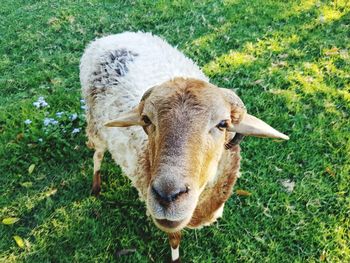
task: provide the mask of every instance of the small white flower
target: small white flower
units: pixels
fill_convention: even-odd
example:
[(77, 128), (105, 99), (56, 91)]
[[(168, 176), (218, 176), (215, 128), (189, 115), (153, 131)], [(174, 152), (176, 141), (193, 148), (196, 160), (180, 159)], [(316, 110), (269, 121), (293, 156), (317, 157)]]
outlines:
[(61, 118), (64, 113), (65, 112), (57, 112), (56, 115), (58, 118)]
[(48, 106), (48, 103), (46, 101), (42, 101), (40, 105), (42, 106), (40, 107), (44, 107)]
[(85, 105), (82, 105), (81, 108), (83, 110), (87, 110), (89, 108)]
[(43, 139), (41, 138), (38, 139), (39, 142), (43, 142)]
[(79, 101), (83, 104), (85, 104), (85, 100), (83, 99), (82, 99)]
[(75, 113), (74, 113), (70, 115), (70, 120), (73, 121), (77, 119), (78, 115)]
[(43, 122), (44, 124), (44, 126), (55, 125), (57, 125), (59, 122), (56, 120), (52, 118), (45, 118)]
[(74, 128), (72, 132), (72, 134), (75, 134), (80, 132), (82, 130), (79, 128)]
[(39, 97), (37, 101), (32, 103), (34, 104), (33, 105), (37, 108), (41, 108), (41, 107), (43, 108), (49, 106), (48, 104), (44, 99), (44, 97)]
[(49, 125), (51, 121), (50, 122), (50, 118), (45, 118), (43, 122), (44, 124), (44, 126), (48, 126)]
[(27, 125), (28, 125), (32, 123), (33, 122), (29, 119), (27, 119), (23, 122)]
[(33, 102), (33, 104), (36, 108), (40, 108), (40, 103), (38, 102)]

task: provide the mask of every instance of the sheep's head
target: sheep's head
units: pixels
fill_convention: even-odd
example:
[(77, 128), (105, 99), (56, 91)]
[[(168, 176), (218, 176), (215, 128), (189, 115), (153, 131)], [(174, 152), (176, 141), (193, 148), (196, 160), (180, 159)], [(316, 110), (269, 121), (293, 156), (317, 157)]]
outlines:
[(105, 126), (114, 127), (125, 127), (133, 125), (142, 125), (149, 138), (148, 152), (150, 167), (150, 183), (148, 187), (147, 207), (157, 226), (167, 232), (175, 232), (186, 226), (189, 222), (196, 206), (200, 195), (208, 182), (215, 180), (218, 164), (226, 144), (234, 132), (250, 135), (288, 139), (288, 137), (280, 133), (260, 120), (246, 113), (243, 103), (233, 91), (226, 89), (222, 89), (202, 81), (191, 79), (178, 78), (152, 88), (146, 92), (137, 108), (115, 120), (108, 122)]

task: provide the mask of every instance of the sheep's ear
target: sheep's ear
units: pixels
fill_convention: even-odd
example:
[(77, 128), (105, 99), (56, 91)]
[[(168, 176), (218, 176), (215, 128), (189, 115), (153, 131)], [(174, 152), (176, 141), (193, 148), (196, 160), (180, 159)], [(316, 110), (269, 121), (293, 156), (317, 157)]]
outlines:
[(144, 123), (140, 118), (139, 110), (138, 107), (134, 108), (134, 109), (119, 116), (117, 119), (111, 120), (105, 123), (104, 126), (109, 127), (126, 127), (138, 125), (144, 125)]
[(265, 137), (272, 138), (276, 138), (288, 140), (289, 138), (288, 136), (278, 131), (263, 121), (257, 118), (256, 117), (246, 113), (243, 117), (239, 124), (234, 125), (228, 129), (231, 131), (242, 134), (248, 136)]
[(240, 98), (232, 90), (220, 88), (220, 89), (224, 96), (225, 100), (230, 103), (231, 107), (231, 118), (232, 126), (227, 130), (234, 132), (247, 136), (251, 136), (272, 138), (276, 138), (288, 140), (290, 138), (283, 134), (272, 127), (263, 121), (251, 115), (246, 113), (246, 110), (244, 105)]

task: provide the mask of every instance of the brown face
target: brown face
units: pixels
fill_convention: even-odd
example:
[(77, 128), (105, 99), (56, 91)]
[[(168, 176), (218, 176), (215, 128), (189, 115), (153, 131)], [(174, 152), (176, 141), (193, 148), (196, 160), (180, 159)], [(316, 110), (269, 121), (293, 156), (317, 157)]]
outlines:
[(152, 89), (149, 95), (144, 100), (140, 108), (141, 118), (145, 124), (144, 128), (149, 138), (149, 150), (151, 173), (151, 180), (148, 190), (147, 207), (158, 227), (167, 232), (175, 232), (187, 225), (191, 218), (198, 201), (199, 196), (208, 182), (215, 178), (218, 163), (223, 152), (227, 134), (226, 128), (231, 125), (232, 116), (239, 118), (243, 111), (232, 112), (232, 105), (227, 101), (219, 88), (201, 81), (193, 80), (176, 79), (165, 83)]
[(252, 136), (288, 139), (288, 137), (254, 116), (247, 114), (242, 102), (236, 94), (229, 90), (220, 88), (202, 81), (191, 79), (178, 78), (154, 87), (145, 93), (138, 107), (114, 120), (109, 121), (105, 125), (109, 127), (125, 127), (133, 125), (142, 125), (149, 138), (148, 151), (151, 179), (148, 188), (147, 208), (157, 226), (167, 232), (176, 232), (188, 224), (197, 205), (199, 197), (207, 184), (215, 181), (219, 161), (224, 150), (224, 146), (233, 132)]

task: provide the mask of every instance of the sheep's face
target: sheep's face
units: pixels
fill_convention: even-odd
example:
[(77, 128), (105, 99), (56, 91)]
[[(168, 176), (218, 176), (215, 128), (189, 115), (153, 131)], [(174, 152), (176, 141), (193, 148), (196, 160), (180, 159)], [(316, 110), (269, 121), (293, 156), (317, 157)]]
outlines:
[[(191, 218), (198, 201), (200, 195), (207, 183), (215, 179), (218, 163), (224, 150), (228, 135), (226, 128), (234, 121), (238, 122), (244, 112), (241, 107), (232, 108), (232, 104), (227, 101), (221, 89), (201, 81), (193, 80), (176, 79), (165, 83), (152, 89), (145, 97), (140, 106), (140, 118), (145, 123), (144, 129), (148, 136), (149, 141), (150, 183), (148, 187), (148, 194), (147, 207), (157, 226), (163, 230), (169, 232), (177, 231), (187, 225)], [(242, 105), (241, 100), (236, 103)]]
[(243, 103), (235, 93), (229, 90), (219, 88), (200, 80), (178, 78), (154, 87), (145, 93), (138, 107), (115, 120), (105, 123), (110, 127), (124, 127), (134, 125), (142, 125), (148, 136), (149, 141), (147, 154), (149, 163), (149, 183), (148, 187), (147, 208), (158, 227), (167, 232), (175, 232), (186, 226), (189, 222), (197, 205), (200, 195), (208, 183), (214, 182), (218, 171), (218, 165), (228, 140), (233, 137), (233, 132), (261, 137), (267, 137), (287, 139), (289, 138), (257, 118), (246, 113)]

